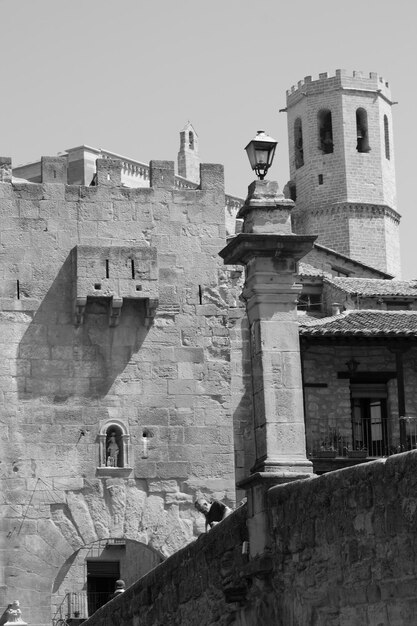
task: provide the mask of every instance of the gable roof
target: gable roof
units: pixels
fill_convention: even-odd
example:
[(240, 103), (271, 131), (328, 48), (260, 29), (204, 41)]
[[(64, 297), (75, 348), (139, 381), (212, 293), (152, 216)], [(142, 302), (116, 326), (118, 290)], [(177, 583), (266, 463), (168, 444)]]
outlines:
[(417, 311), (387, 311), (365, 310), (350, 310), (338, 315), (324, 318), (301, 317), (299, 321), (300, 336), (313, 337), (346, 337), (350, 336), (361, 337), (370, 337), (417, 338)]

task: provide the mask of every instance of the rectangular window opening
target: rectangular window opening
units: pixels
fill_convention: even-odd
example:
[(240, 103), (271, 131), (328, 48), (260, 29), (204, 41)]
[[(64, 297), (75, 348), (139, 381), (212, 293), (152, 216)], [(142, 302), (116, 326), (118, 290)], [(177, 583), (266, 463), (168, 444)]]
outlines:
[(109, 276), (109, 261), (107, 258), (105, 262), (106, 270), (106, 277), (108, 280)]
[(322, 185), (323, 183), (323, 174), (319, 174), (318, 177), (318, 181), (319, 185)]

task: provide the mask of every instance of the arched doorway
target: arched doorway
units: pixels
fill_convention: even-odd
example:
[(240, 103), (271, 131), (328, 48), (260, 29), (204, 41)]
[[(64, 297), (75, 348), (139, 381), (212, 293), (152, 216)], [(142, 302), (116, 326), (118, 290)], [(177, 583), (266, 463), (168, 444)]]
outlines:
[(99, 540), (83, 547), (74, 553), (61, 568), (54, 582), (52, 593), (52, 619), (54, 625), (60, 619), (78, 620), (85, 619), (94, 613), (99, 607), (108, 602), (115, 588), (115, 581), (122, 578), (128, 587), (164, 560), (162, 556), (155, 550), (137, 541), (121, 538), (108, 538)]

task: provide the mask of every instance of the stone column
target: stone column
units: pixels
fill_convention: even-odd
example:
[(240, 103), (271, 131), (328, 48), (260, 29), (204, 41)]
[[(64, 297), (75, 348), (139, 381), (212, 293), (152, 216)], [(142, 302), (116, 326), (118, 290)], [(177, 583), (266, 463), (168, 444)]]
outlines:
[(297, 261), (311, 250), (316, 236), (292, 234), (290, 212), (295, 204), (280, 193), (277, 182), (257, 181), (250, 185), (247, 200), (237, 216), (244, 218), (243, 229), (220, 253), (226, 264), (241, 264), (246, 266), (246, 279), (242, 295), (246, 305), (250, 328), (253, 393), (254, 439), (256, 460), (250, 476), (238, 485), (248, 490), (249, 526), (254, 522), (250, 546), (252, 555), (262, 553), (268, 543), (265, 490), (276, 484), (310, 476), (313, 468), (306, 456), (300, 350), (297, 317), (297, 298), (302, 286), (296, 283)]

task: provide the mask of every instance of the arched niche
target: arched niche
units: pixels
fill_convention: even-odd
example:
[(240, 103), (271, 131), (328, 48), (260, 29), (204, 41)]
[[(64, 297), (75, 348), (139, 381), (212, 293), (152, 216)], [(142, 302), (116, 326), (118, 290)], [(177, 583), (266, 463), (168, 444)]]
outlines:
[(102, 423), (99, 434), (99, 468), (105, 468), (111, 470), (130, 468), (130, 435), (127, 426), (122, 420), (114, 419), (110, 419)]

